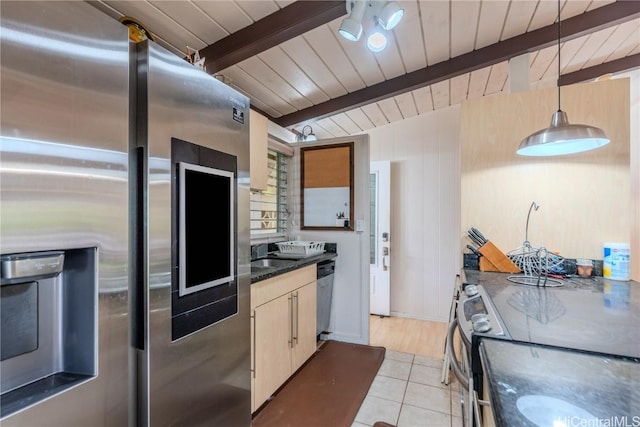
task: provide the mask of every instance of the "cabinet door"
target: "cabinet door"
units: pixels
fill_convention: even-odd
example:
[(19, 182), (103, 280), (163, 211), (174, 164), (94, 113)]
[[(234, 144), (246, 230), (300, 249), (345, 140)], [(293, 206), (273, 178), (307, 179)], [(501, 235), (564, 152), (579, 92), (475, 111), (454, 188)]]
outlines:
[(292, 371), (295, 372), (316, 350), (317, 345), (316, 338), (317, 306), (317, 282), (314, 281), (293, 292), (294, 336), (294, 341), (292, 361)]
[(255, 308), (255, 355), (254, 405), (256, 409), (266, 401), (280, 385), (284, 383), (291, 374), (292, 302), (291, 294), (287, 294)]
[(253, 110), (250, 110), (250, 176), (250, 188), (256, 190), (266, 190), (268, 177), (268, 161), (267, 157), (268, 147), (268, 119)]

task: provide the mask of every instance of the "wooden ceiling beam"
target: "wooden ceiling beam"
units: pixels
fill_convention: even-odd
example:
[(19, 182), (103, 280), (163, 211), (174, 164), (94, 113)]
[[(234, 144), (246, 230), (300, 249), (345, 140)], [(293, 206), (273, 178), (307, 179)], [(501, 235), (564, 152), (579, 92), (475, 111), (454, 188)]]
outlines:
[(299, 0), (208, 46), (199, 51), (200, 57), (204, 57), (207, 72), (213, 74), (269, 49), (346, 14), (346, 2), (342, 0)]
[(640, 68), (640, 54), (635, 54), (629, 56), (610, 61), (608, 62), (573, 72), (561, 75), (558, 83), (562, 86), (592, 80), (604, 75), (616, 73), (633, 69)]
[[(282, 126), (287, 127), (313, 119), (318, 119), (342, 112), (423, 87), (496, 64), (522, 54), (539, 50), (557, 43), (557, 23), (549, 25), (447, 60), (330, 100), (271, 120)], [(561, 22), (562, 41), (571, 40), (602, 29), (640, 17), (640, 1), (630, 0), (618, 0), (618, 1), (567, 19)]]

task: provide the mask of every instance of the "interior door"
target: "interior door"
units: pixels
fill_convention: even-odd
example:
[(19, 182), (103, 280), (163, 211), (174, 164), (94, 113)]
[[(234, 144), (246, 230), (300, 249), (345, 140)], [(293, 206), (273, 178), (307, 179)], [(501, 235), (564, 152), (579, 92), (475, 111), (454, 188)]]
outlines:
[(371, 217), (370, 238), (370, 313), (387, 317), (390, 313), (390, 234), (390, 161), (378, 161), (370, 163), (370, 178), (371, 206), (370, 213)]

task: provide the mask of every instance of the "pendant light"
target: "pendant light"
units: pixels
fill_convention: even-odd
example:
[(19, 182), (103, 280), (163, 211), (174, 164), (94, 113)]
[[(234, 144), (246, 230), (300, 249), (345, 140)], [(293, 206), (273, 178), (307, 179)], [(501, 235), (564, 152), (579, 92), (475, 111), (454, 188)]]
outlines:
[(561, 30), (560, 7), (560, 0), (558, 0), (558, 16), (557, 20), (558, 36), (558, 79), (557, 83), (558, 93), (558, 111), (554, 113), (549, 127), (534, 133), (522, 140), (516, 154), (527, 156), (553, 156), (577, 153), (591, 150), (607, 145), (610, 141), (603, 130), (589, 125), (571, 125), (568, 121), (567, 114), (561, 110), (561, 100), (560, 75), (561, 71), (560, 56)]

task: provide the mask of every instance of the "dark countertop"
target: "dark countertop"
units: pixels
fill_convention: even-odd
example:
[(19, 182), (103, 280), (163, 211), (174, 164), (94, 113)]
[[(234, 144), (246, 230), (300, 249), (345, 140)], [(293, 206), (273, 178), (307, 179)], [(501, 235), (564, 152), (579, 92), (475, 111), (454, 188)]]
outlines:
[[(486, 290), (512, 340), (487, 337), (481, 338), (480, 351), (484, 381), (491, 391), (491, 402), (498, 426), (514, 427), (539, 425), (525, 417), (520, 409), (527, 407), (532, 408), (542, 426), (563, 426), (640, 425), (640, 283), (633, 281), (615, 281), (598, 277), (586, 278), (572, 277), (565, 279), (562, 287), (539, 287), (513, 283), (507, 279), (511, 274), (464, 270), (463, 280), (469, 283), (482, 285)], [(553, 412), (544, 405), (550, 402), (569, 408), (555, 423), (549, 417)], [(593, 416), (599, 420), (587, 420)]]
[(464, 270), (466, 283), (479, 284), (486, 289), (504, 324), (508, 333), (514, 341), (518, 341), (581, 350), (598, 353), (640, 358), (640, 283), (633, 281), (616, 281), (597, 277), (585, 279), (573, 278), (564, 281), (564, 286), (548, 288), (517, 284), (508, 281), (509, 274)]
[[(613, 284), (615, 286), (627, 284), (640, 288), (640, 283), (632, 280), (628, 281), (619, 281), (607, 279), (600, 276), (596, 276), (588, 278), (584, 278), (577, 276), (571, 276), (562, 280), (563, 286), (556, 288), (566, 290), (576, 290), (587, 291), (597, 293), (603, 293), (605, 286)], [(464, 269), (463, 271), (467, 282), (472, 284), (507, 285), (511, 285), (529, 288), (533, 286), (516, 284), (508, 281), (508, 276), (518, 276), (518, 274), (515, 275), (507, 273), (487, 272), (482, 272), (478, 270)]]
[[(290, 263), (284, 266), (274, 267), (264, 267), (257, 269), (252, 268), (251, 273), (251, 284), (280, 275), (306, 266), (319, 263), (323, 261), (336, 258), (338, 254), (334, 252), (325, 252), (325, 253), (304, 258), (292, 260)], [(269, 256), (266, 258), (277, 258), (276, 256)], [(279, 259), (285, 259), (283, 258), (278, 258)]]
[[(496, 339), (484, 338), (481, 343), (480, 350), (485, 379), (490, 390), (492, 408), (497, 426), (513, 427), (524, 426), (590, 426), (619, 425), (623, 426), (640, 425), (640, 361), (611, 357), (570, 350)], [(529, 418), (520, 411), (527, 412), (527, 407), (532, 414)]]

